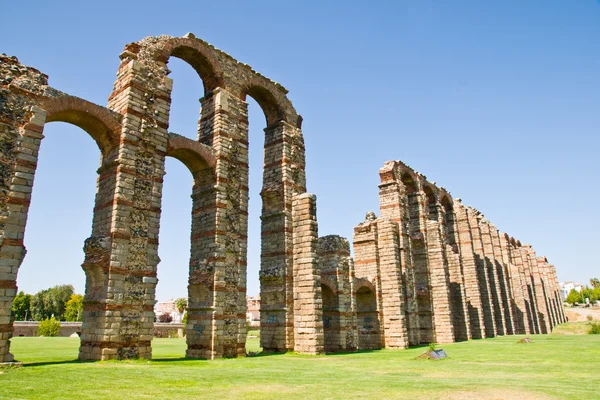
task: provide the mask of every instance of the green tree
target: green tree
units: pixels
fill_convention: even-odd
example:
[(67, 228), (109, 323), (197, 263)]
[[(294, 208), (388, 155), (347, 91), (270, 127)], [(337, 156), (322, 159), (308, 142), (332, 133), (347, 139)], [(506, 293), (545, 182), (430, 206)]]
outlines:
[(27, 318), (31, 318), (31, 300), (32, 296), (21, 291), (15, 297), (13, 301), (12, 308), (13, 313), (14, 311), (15, 320), (22, 321)]
[(600, 288), (600, 280), (597, 278), (594, 278), (590, 279), (590, 284), (591, 284), (593, 288)]
[(74, 292), (74, 289), (72, 285), (59, 285), (41, 291), (32, 296), (31, 303), (31, 310), (34, 319), (40, 321), (51, 317), (52, 316), (59, 320), (64, 320), (64, 315), (66, 304)]
[(56, 336), (59, 334), (61, 327), (60, 322), (53, 317), (49, 319), (47, 318), (41, 321), (38, 326), (38, 336)]
[(65, 306), (65, 311), (64, 316), (66, 321), (81, 321), (83, 312), (83, 296), (78, 294), (72, 294), (70, 298), (67, 302)]
[(175, 300), (175, 305), (177, 309), (180, 314), (184, 312), (184, 311), (187, 307), (187, 299), (185, 298), (179, 298)]
[(567, 303), (571, 304), (576, 303), (581, 303), (583, 302), (581, 293), (575, 290), (576, 289), (571, 289), (566, 299)]

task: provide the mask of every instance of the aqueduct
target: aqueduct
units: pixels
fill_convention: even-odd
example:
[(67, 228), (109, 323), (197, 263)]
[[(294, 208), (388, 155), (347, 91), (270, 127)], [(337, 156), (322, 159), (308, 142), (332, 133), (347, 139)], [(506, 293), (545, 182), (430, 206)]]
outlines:
[[(246, 276), (248, 197), (248, 114), (246, 96), (252, 96), (262, 108), (266, 118), (262, 196), (261, 261), (261, 347), (270, 352), (296, 351), (311, 354), (360, 348), (402, 347), (434, 341), (443, 342), (521, 332), (543, 332), (565, 319), (556, 292), (555, 270), (545, 259), (536, 261), (534, 250), (500, 234), (475, 211), (466, 207), (401, 163), (387, 164), (381, 172), (381, 219), (372, 213), (355, 230), (354, 247), (356, 263), (350, 256), (349, 241), (338, 236), (318, 237), (315, 196), (306, 193), (305, 154), (300, 117), (289, 100), (286, 89), (191, 34), (181, 37), (149, 37), (125, 47), (107, 108), (48, 87), (47, 76), (12, 57), (0, 57), (0, 362), (10, 362), (11, 305), (17, 289), (17, 273), (26, 251), (23, 242), (38, 154), (46, 122), (64, 121), (84, 129), (96, 142), (101, 154), (91, 236), (84, 242), (86, 284), (80, 354), (82, 360), (150, 358), (158, 262), (158, 239), (165, 157), (174, 157), (186, 165), (193, 177), (191, 247), (188, 289), (187, 357), (208, 359), (244, 355), (246, 338)], [(194, 67), (205, 87), (196, 141), (168, 132), (172, 83), (167, 66), (170, 57), (180, 58)]]

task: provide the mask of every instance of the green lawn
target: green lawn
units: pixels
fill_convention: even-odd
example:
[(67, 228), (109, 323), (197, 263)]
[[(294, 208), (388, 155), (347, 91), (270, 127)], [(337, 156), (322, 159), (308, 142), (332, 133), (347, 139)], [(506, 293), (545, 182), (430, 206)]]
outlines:
[[(212, 361), (184, 360), (185, 339), (157, 339), (153, 341), (154, 361), (135, 361), (79, 363), (75, 361), (79, 342), (77, 338), (34, 338), (20, 337), (12, 339), (12, 352), (25, 366), (0, 370), (0, 398), (7, 399), (129, 399), (133, 398), (158, 399), (272, 399), (390, 399), (394, 398), (463, 399), (600, 399), (600, 335), (554, 335), (531, 335), (533, 342), (528, 344), (516, 344), (522, 336), (510, 336), (443, 345), (451, 358), (440, 361), (415, 360), (426, 348), (416, 348), (398, 351), (386, 350), (314, 357), (294, 354), (274, 355)], [(249, 341), (249, 350), (258, 348), (257, 338)]]

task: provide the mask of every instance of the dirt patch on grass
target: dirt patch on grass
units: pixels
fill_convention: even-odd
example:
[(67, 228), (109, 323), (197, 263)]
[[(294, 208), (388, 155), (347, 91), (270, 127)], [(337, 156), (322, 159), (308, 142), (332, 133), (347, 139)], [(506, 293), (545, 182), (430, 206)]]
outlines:
[(482, 399), (491, 400), (521, 400), (525, 399), (532, 400), (551, 400), (556, 398), (547, 395), (512, 389), (506, 389), (492, 389), (481, 391), (472, 392), (468, 391), (458, 391), (447, 393), (438, 399), (459, 400), (457, 399), (466, 400), (478, 400)]

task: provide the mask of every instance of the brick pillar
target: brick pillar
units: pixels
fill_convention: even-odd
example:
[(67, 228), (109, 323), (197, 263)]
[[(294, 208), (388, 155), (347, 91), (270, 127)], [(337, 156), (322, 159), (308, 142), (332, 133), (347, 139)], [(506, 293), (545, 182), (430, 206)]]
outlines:
[(262, 222), (261, 270), (260, 274), (261, 288), (261, 345), (265, 351), (285, 351), (294, 349), (294, 324), (293, 263), (293, 237), (292, 199), (294, 194), (306, 192), (304, 145), (300, 129), (282, 121), (265, 129), (264, 172), (262, 194), (263, 205), (261, 218)]
[(411, 241), (412, 259), (414, 267), (415, 284), (417, 303), (417, 313), (419, 321), (420, 343), (430, 343), (434, 341), (434, 331), (431, 287), (430, 289), (427, 243), (426, 213), (425, 211), (426, 205), (424, 193), (419, 190), (408, 193), (408, 207), (410, 219), (409, 228)]
[(546, 305), (548, 312), (548, 316), (550, 327), (551, 332), (552, 328), (558, 324), (557, 319), (557, 312), (554, 301), (552, 297), (551, 289), (549, 285), (549, 265), (546, 261), (544, 257), (537, 258), (538, 268), (540, 275), (542, 285), (543, 293), (545, 299)]
[[(83, 266), (89, 276), (99, 269), (108, 245), (111, 249), (108, 274), (101, 277), (107, 289), (106, 300), (101, 297), (85, 302), (83, 312), (96, 315), (96, 330), (86, 330), (85, 321), (79, 359), (97, 359), (100, 351), (100, 359), (151, 358), (151, 350), (157, 265), (159, 261), (157, 252), (164, 160), (168, 138), (167, 134), (171, 81), (163, 75), (155, 74), (128, 52), (124, 52), (112, 95), (109, 99), (109, 108), (123, 115), (121, 138), (115, 164), (105, 167), (103, 173), (115, 193), (111, 213), (112, 223), (109, 237), (97, 236), (86, 241), (86, 260)], [(98, 211), (104, 206), (96, 204)]]
[(474, 339), (485, 337), (485, 326), (483, 305), (481, 292), (479, 282), (477, 266), (473, 245), (473, 238), (467, 208), (463, 206), (459, 199), (455, 199), (453, 208), (456, 218), (460, 249), (461, 262), (463, 267), (466, 297), (465, 302), (468, 311), (469, 317), (471, 336)]
[(561, 292), (560, 291), (559, 283), (554, 265), (550, 264), (550, 271), (553, 291), (557, 306), (558, 312), (558, 318), (559, 324), (567, 322), (566, 317), (564, 310)]
[(481, 295), (485, 330), (485, 337), (493, 337), (497, 335), (494, 313), (493, 297), (489, 279), (483, 246), (481, 233), (479, 225), (480, 214), (474, 209), (467, 207), (467, 211), (473, 244), (473, 251), (475, 255), (475, 260), (477, 268), (477, 277)]
[(198, 177), (193, 193), (192, 248), (189, 283), (190, 309), (188, 313), (187, 338), (188, 344), (187, 357), (212, 359), (222, 357), (245, 356), (246, 272), (247, 222), (248, 212), (248, 124), (247, 103), (223, 88), (217, 88), (202, 99), (202, 114), (199, 126), (199, 141), (214, 148), (217, 163), (213, 177), (210, 173)]
[(528, 320), (530, 327), (529, 333), (534, 334), (540, 333), (539, 325), (537, 315), (537, 308), (535, 298), (533, 291), (533, 286), (528, 258), (527, 250), (519, 245), (517, 245), (517, 251), (520, 257), (520, 269), (522, 272), (523, 289), (528, 307)]
[(400, 268), (402, 272), (402, 282), (404, 290), (406, 314), (406, 323), (409, 345), (415, 346), (420, 344), (420, 326), (418, 314), (415, 271), (412, 256), (412, 246), (410, 234), (410, 219), (407, 188), (401, 181), (400, 172), (398, 171), (394, 162), (388, 162), (380, 170), (380, 175), (379, 196), (381, 217), (392, 221), (398, 224), (400, 259)]
[(502, 273), (502, 287), (505, 312), (507, 334), (516, 334), (516, 318), (515, 296), (513, 290), (510, 261), (510, 257), (506, 245), (506, 239), (494, 226), (491, 232), (496, 255), (499, 256), (497, 268), (499, 268), (499, 277)]
[(498, 335), (504, 335), (506, 331), (505, 309), (504, 309), (502, 300), (500, 278), (496, 266), (496, 256), (491, 234), (490, 229), (490, 224), (484, 217), (479, 220), (479, 225), (484, 253), (484, 262), (486, 266), (486, 270), (493, 304), (493, 311), (495, 324)]
[(448, 203), (442, 217), (444, 236), (446, 242), (445, 249), (446, 258), (448, 262), (449, 276), (449, 287), (452, 321), (456, 341), (464, 341), (471, 338), (468, 307), (467, 306), (467, 296), (465, 288), (465, 277), (461, 261), (458, 230), (456, 222), (456, 217), (452, 205)]
[(532, 278), (532, 286), (535, 298), (537, 310), (538, 321), (540, 329), (540, 333), (550, 333), (551, 329), (549, 322), (548, 312), (540, 273), (538, 267), (537, 258), (535, 252), (531, 246), (525, 246), (527, 250), (527, 256)]
[(404, 348), (408, 347), (408, 335), (406, 321), (406, 313), (404, 289), (402, 282), (402, 274), (398, 227), (396, 223), (380, 219), (377, 224), (378, 226), (378, 243), (379, 267), (381, 279), (381, 307), (383, 316), (384, 340), (385, 348)]
[(431, 298), (433, 314), (434, 336), (434, 341), (438, 343), (450, 343), (455, 341), (454, 328), (452, 321), (450, 301), (450, 289), (449, 268), (445, 250), (445, 240), (442, 242), (442, 230), (441, 232), (443, 213), (441, 205), (431, 196), (431, 200), (428, 205), (428, 216), (426, 221), (426, 225), (429, 278), (431, 293)]
[(294, 225), (293, 237), (294, 249), (293, 265), (294, 277), (293, 283), (294, 303), (294, 351), (299, 353), (316, 355), (324, 353), (324, 343), (322, 305), (321, 284), (320, 273), (317, 261), (318, 228), (316, 218), (316, 196), (306, 193), (294, 197), (292, 210)]
[[(10, 340), (12, 336), (14, 318), (12, 314), (12, 303), (17, 291), (17, 272), (26, 254), (26, 250), (23, 242), (28, 210), (30, 202), (34, 176), (37, 165), (38, 152), (46, 116), (45, 112), (36, 107), (27, 106), (23, 109), (26, 121), (15, 121), (10, 119), (10, 112), (19, 111), (7, 108), (0, 110), (0, 163), (3, 175), (0, 184), (0, 363), (14, 362), (14, 358), (10, 351)], [(8, 111), (8, 116), (3, 115)]]
[[(352, 291), (353, 309), (356, 316), (357, 342), (361, 350), (368, 344), (368, 349), (381, 348), (384, 337), (384, 331), (380, 329), (383, 317), (383, 298), (379, 251), (378, 220), (373, 212), (368, 212), (364, 222), (354, 228), (353, 242), (355, 258), (354, 267), (355, 279), (352, 283), (354, 288)], [(373, 287), (373, 295), (375, 299), (375, 304), (370, 304), (367, 311), (364, 302), (359, 301), (357, 291), (361, 289), (360, 285), (361, 281), (368, 281)], [(373, 325), (368, 330), (365, 325)], [(371, 323), (365, 323), (370, 319)]]
[(357, 345), (355, 334), (355, 316), (352, 309), (351, 272), (350, 268), (351, 264), (350, 249), (348, 239), (335, 235), (324, 236), (318, 239), (318, 259), (322, 285), (332, 288), (331, 298), (327, 298), (323, 292), (323, 320), (325, 344), (325, 351), (331, 352), (355, 350)]

